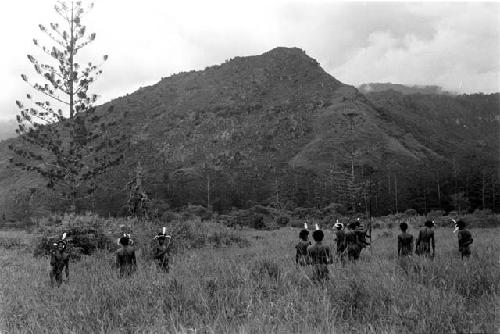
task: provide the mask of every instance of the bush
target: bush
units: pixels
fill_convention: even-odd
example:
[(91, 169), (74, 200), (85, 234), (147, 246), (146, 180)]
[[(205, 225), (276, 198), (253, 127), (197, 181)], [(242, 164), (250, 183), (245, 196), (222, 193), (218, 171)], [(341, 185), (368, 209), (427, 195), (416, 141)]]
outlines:
[(409, 209), (405, 210), (404, 214), (409, 217), (412, 217), (417, 215), (417, 213), (415, 209)]
[(71, 258), (80, 258), (81, 255), (90, 255), (100, 249), (107, 250), (115, 250), (117, 246), (112, 238), (105, 231), (106, 224), (105, 220), (94, 215), (77, 216), (72, 215), (54, 216), (37, 221), (36, 231), (43, 235), (35, 244), (35, 248), (33, 254), (35, 257), (49, 255), (54, 247), (54, 243), (58, 241), (62, 237), (63, 233), (67, 233), (67, 240), (68, 244), (67, 249)]
[(290, 218), (287, 216), (278, 216), (276, 219), (276, 224), (281, 227), (288, 226), (289, 222), (290, 222)]
[(427, 215), (428, 218), (430, 219), (438, 217), (444, 216), (445, 212), (442, 210), (431, 210)]
[(184, 219), (191, 219), (194, 217), (199, 217), (202, 221), (206, 220), (210, 220), (212, 217), (212, 211), (211, 211), (204, 207), (200, 205), (189, 205), (182, 211)]
[(325, 216), (334, 216), (345, 215), (347, 212), (344, 206), (344, 205), (337, 203), (332, 203), (327, 206), (321, 209), (322, 214)]

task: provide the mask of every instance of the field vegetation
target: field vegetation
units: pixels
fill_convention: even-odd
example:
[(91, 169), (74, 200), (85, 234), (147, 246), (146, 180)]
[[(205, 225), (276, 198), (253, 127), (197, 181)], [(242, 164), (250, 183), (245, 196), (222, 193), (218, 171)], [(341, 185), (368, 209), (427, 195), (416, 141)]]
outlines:
[[(437, 251), (434, 260), (415, 258), (400, 263), (396, 255), (397, 227), (378, 222), (384, 228), (373, 230), (373, 246), (364, 250), (360, 261), (343, 267), (338, 262), (330, 266), (330, 280), (323, 284), (312, 283), (311, 268), (297, 268), (294, 263), (294, 248), (300, 228), (288, 227), (267, 231), (249, 229), (233, 230), (216, 223), (191, 220), (169, 224), (168, 228), (174, 236), (175, 249), (171, 271), (167, 274), (161, 273), (149, 259), (152, 237), (161, 226), (122, 219), (105, 219), (90, 215), (78, 217), (67, 216), (51, 227), (49, 221), (39, 222), (30, 234), (19, 231), (3, 231), (0, 236), (0, 332), (57, 333), (326, 333), (495, 333), (500, 278), (498, 228), (471, 228), (474, 238), (473, 253), (470, 260), (463, 262), (458, 254), (456, 236), (450, 227), (439, 227), (436, 231)], [(43, 237), (61, 228), (68, 228), (72, 223), (100, 225), (104, 236), (112, 240), (123, 226), (132, 227), (138, 254), (139, 269), (132, 277), (120, 279), (114, 267), (113, 249), (97, 249), (90, 255), (82, 254), (70, 264), (70, 279), (59, 288), (50, 288), (48, 257), (33, 255)], [(325, 242), (333, 246), (333, 233), (327, 229)], [(415, 222), (410, 232), (417, 234)]]

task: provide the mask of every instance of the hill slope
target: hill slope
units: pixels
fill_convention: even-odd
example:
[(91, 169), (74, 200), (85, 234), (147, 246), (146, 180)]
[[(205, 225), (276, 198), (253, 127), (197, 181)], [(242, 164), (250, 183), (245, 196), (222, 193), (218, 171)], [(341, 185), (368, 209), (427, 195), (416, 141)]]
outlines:
[[(101, 180), (105, 190), (98, 201), (98, 210), (115, 214), (126, 196), (122, 190), (127, 179), (132, 176), (134, 167), (139, 159), (146, 170), (145, 186), (152, 197), (176, 206), (191, 203), (206, 204), (208, 194), (215, 208), (222, 210), (237, 206), (246, 206), (249, 200), (269, 203), (269, 198), (274, 196), (286, 206), (325, 205), (333, 201), (347, 204), (346, 189), (353, 168), (357, 184), (372, 174), (374, 180), (398, 175), (401, 207), (413, 205), (407, 190), (411, 182), (404, 184), (405, 174), (418, 165), (430, 165), (437, 162), (444, 168), (457, 155), (464, 156), (472, 150), (478, 153), (479, 159), (496, 156), (499, 141), (492, 142), (498, 129), (498, 95), (469, 97), (439, 97), (423, 96), (413, 99), (394, 92), (363, 95), (354, 87), (341, 83), (323, 70), (315, 60), (297, 48), (277, 48), (258, 56), (237, 57), (223, 64), (162, 79), (156, 84), (110, 102), (103, 106), (103, 111), (112, 104), (115, 109), (107, 116), (120, 121), (115, 130), (129, 134), (129, 147), (124, 164)], [(13, 171), (5, 172), (6, 163), (3, 158), (0, 162), (0, 203), (7, 203), (7, 193), (27, 187), (20, 181), (27, 178)], [(382, 180), (379, 188), (380, 212), (387, 212), (383, 202), (390, 203), (391, 183), (387, 186), (389, 195), (385, 196)], [(469, 127), (475, 131), (456, 131), (456, 118), (461, 126)], [(8, 155), (4, 142), (0, 147), (0, 154)], [(449, 132), (446, 121), (450, 120), (453, 131)], [(474, 113), (480, 109), (482, 121)], [(9, 211), (9, 205), (3, 204), (4, 211)], [(208, 193), (207, 181), (212, 183)]]

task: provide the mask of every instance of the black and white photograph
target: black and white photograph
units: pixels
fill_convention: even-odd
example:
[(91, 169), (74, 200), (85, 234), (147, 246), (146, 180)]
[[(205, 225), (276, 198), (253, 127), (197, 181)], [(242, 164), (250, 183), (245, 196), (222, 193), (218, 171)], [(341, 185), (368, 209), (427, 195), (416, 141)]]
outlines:
[(38, 333), (313, 334), (435, 334), (500, 333), (500, 2), (456, 1), (205, 0), (3, 0), (0, 9), (0, 334)]

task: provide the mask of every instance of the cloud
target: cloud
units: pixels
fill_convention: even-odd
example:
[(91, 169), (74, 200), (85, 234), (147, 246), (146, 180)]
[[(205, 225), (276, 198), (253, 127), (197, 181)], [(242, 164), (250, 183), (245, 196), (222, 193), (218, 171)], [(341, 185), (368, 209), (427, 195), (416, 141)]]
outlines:
[(394, 34), (392, 29), (376, 30), (368, 34), (367, 45), (356, 50), (345, 63), (330, 69), (341, 80), (355, 84), (367, 82), (387, 82), (424, 85), (429, 84), (438, 85), (448, 90), (464, 93), (485, 92), (496, 92), (500, 91), (499, 82), (500, 64), (498, 6), (475, 4), (467, 4), (457, 7), (458, 4), (451, 4), (440, 8), (442, 15), (436, 16), (436, 12), (424, 11), (423, 5), (407, 8), (418, 15), (432, 15), (431, 23), (434, 31), (432, 38), (423, 38), (412, 31), (402, 35)]
[[(196, 0), (174, 1), (152, 0), (98, 0), (85, 22), (89, 30), (97, 32), (97, 39), (79, 55), (83, 61), (99, 59), (104, 53), (111, 56), (104, 67), (104, 74), (92, 88), (102, 96), (101, 102), (132, 92), (142, 86), (154, 84), (163, 77), (182, 71), (205, 68), (236, 56), (259, 54), (277, 46), (296, 46), (302, 48), (336, 78), (346, 83), (357, 85), (367, 82), (388, 82), (411, 84), (439, 85), (449, 90), (465, 93), (499, 91), (500, 55), (499, 21), (500, 5), (496, 3), (345, 3), (321, 1), (263, 1)], [(37, 24), (50, 22), (55, 16), (47, 1), (18, 0), (0, 4), (0, 29), (16, 34), (0, 34), (0, 44), (6, 47), (0, 55), (0, 119), (12, 119), (16, 111), (14, 101), (25, 95), (29, 90), (19, 77), (20, 73), (33, 73), (26, 58), (26, 53), (36, 53), (31, 41), (33, 37), (38, 36)]]

